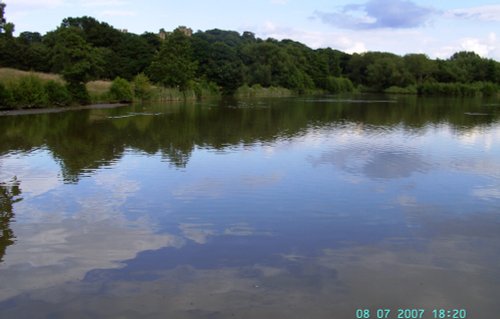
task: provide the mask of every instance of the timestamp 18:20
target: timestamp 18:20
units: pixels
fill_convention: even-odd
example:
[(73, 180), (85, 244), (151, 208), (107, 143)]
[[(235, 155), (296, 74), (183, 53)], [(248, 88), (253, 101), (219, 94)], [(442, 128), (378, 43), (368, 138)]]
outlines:
[[(369, 309), (356, 309), (356, 319), (389, 319), (393, 318), (398, 319), (425, 319), (424, 315), (426, 311), (423, 309), (400, 309), (402, 308), (396, 310), (394, 315), (390, 313), (393, 312), (389, 309), (376, 309), (374, 312)], [(467, 319), (467, 311), (464, 309), (435, 309), (431, 311), (431, 319)]]

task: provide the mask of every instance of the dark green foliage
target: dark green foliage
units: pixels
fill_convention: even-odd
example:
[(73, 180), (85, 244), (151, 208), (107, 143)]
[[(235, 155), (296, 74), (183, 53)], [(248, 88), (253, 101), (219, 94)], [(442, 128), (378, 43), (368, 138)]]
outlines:
[(134, 96), (135, 98), (140, 100), (141, 101), (148, 100), (152, 98), (152, 89), (151, 84), (149, 79), (144, 73), (140, 73), (135, 77), (133, 82), (134, 90)]
[(21, 69), (23, 65), (22, 60), (23, 54), (24, 56), (23, 48), (14, 37), (7, 37), (3, 35), (0, 35), (0, 65), (6, 67), (17, 68)]
[(98, 78), (102, 72), (102, 68), (104, 64), (102, 50), (93, 47), (85, 41), (79, 29), (70, 27), (68, 28), (60, 28), (50, 34), (48, 41), (52, 54), (52, 71), (62, 74), (67, 83), (67, 87), (74, 101), (82, 104), (86, 104), (90, 102), (90, 98), (85, 86), (85, 82)]
[(58, 106), (68, 106), (71, 102), (71, 96), (66, 87), (62, 84), (52, 80), (44, 82), (39, 78), (33, 75), (29, 76), (23, 77), (16, 81), (11, 83), (10, 87), (6, 87), (2, 84), (0, 84), (0, 108), (36, 108)]
[(481, 94), (482, 92), (483, 96), (492, 96), (500, 92), (500, 85), (489, 82), (484, 82), (486, 83), (482, 83), (481, 90)]
[(185, 33), (186, 28), (177, 28), (163, 40), (155, 33), (146, 33), (139, 35), (118, 30), (106, 23), (87, 16), (64, 19), (59, 28), (44, 35), (34, 32), (23, 32), (17, 38), (12, 35), (13, 25), (9, 24), (3, 15), (5, 7), (3, 3), (0, 7), (0, 66), (62, 74), (75, 101), (88, 101), (88, 94), (85, 90), (85, 83), (93, 79), (112, 79), (118, 77), (134, 82), (134, 93), (136, 98), (141, 100), (148, 99), (150, 95), (141, 85), (150, 86), (144, 77), (135, 78), (136, 74), (146, 73), (153, 83), (180, 91), (185, 97), (194, 91), (198, 97), (207, 91), (204, 83), (217, 86), (216, 91), (228, 95), (234, 94), (241, 86), (251, 87), (258, 85), (263, 88), (280, 87), (299, 93), (318, 91), (332, 93), (349, 92), (355, 88), (375, 92), (465, 95), (497, 95), (500, 79), (500, 63), (490, 59), (485, 59), (472, 52), (458, 52), (446, 60), (433, 60), (422, 54), (408, 54), (403, 57), (385, 52), (370, 52), (352, 55), (328, 48), (314, 50), (301, 43), (291, 40), (258, 39), (253, 33), (218, 30), (199, 31), (192, 35)]
[(6, 18), (5, 17), (5, 9), (6, 5), (4, 2), (0, 2), (0, 35), (3, 35), (7, 37), (12, 37), (14, 30), (14, 24), (12, 23), (7, 22)]
[(11, 245), (15, 243), (15, 237), (12, 229), (10, 223), (14, 220), (15, 216), (13, 209), (14, 204), (22, 200), (21, 196), (21, 190), (19, 186), (19, 182), (15, 176), (13, 179), (7, 182), (0, 182), (0, 263), (1, 263), (5, 254), (6, 248)]
[(103, 63), (100, 51), (94, 48), (86, 42), (78, 30), (73, 28), (65, 28), (55, 31), (55, 42), (52, 48), (52, 62), (54, 71), (62, 74), (65, 80), (69, 83), (84, 83), (98, 77)]
[(90, 96), (88, 92), (84, 83), (72, 82), (68, 82), (70, 83), (67, 83), (66, 87), (71, 96), (72, 100), (73, 101), (82, 105), (85, 105), (90, 103), (91, 101)]
[(213, 82), (222, 88), (222, 92), (226, 95), (232, 95), (243, 83), (243, 64), (237, 54), (236, 50), (227, 44), (222, 42), (217, 42), (208, 45), (207, 50), (209, 56), (207, 60), (202, 62), (203, 68), (203, 74), (208, 80)]
[(150, 78), (154, 81), (170, 87), (177, 87), (182, 90), (187, 89), (189, 81), (194, 81), (197, 64), (194, 60), (192, 54), (191, 39), (177, 29), (172, 34), (167, 37), (160, 50), (154, 58), (146, 72)]
[(12, 95), (10, 90), (1, 83), (0, 84), (0, 109), (6, 109), (11, 107), (12, 105)]
[(477, 96), (479, 95), (490, 96), (500, 92), (499, 86), (493, 83), (489, 82), (461, 83), (447, 83), (431, 82), (427, 82), (417, 87), (418, 94), (423, 95), (438, 95), (461, 96)]
[(117, 45), (120, 40), (121, 32), (108, 24), (103, 22), (100, 22), (92, 17), (85, 16), (74, 18), (70, 17), (63, 20), (60, 27), (63, 29), (78, 29), (86, 42), (95, 47), (112, 47)]
[(48, 95), (45, 89), (43, 81), (37, 77), (33, 75), (21, 78), (18, 82), (13, 84), (11, 89), (14, 102), (14, 106), (18, 108), (36, 108), (45, 107), (49, 105), (49, 100)]
[(54, 106), (66, 106), (70, 104), (72, 100), (70, 93), (67, 88), (67, 87), (62, 84), (52, 80), (46, 82), (44, 87), (48, 98), (49, 105)]
[(108, 68), (109, 77), (112, 78), (119, 76), (128, 80), (132, 80), (134, 76), (144, 71), (150, 64), (155, 54), (155, 52), (148, 43), (146, 39), (140, 36), (134, 34), (126, 33), (127, 34), (122, 34), (119, 43), (111, 50), (115, 53), (112, 61), (108, 61), (109, 70)]
[(110, 92), (109, 93), (112, 100), (119, 102), (131, 102), (133, 98), (133, 93), (132, 88), (130, 84), (127, 80), (118, 77), (114, 79), (110, 88)]
[(0, 33), (3, 33), (4, 31), (5, 23), (6, 25), (5, 10), (6, 4), (2, 2), (0, 2)]
[(200, 81), (195, 81), (191, 83), (191, 87), (197, 99), (201, 99), (207, 97), (216, 97), (221, 95), (221, 91), (219, 86), (216, 83), (207, 81), (208, 80), (204, 79)]
[(399, 86), (403, 87), (410, 84), (410, 75), (405, 67), (403, 59), (400, 57), (395, 55), (383, 53), (367, 66), (366, 71), (366, 84), (371, 87), (379, 91), (381, 91), (392, 86)]
[(352, 92), (354, 91), (354, 86), (350, 80), (346, 78), (338, 77), (328, 76), (326, 80), (325, 79), (326, 83), (325, 88), (329, 93), (333, 93), (333, 94), (337, 93)]
[(436, 72), (437, 68), (435, 61), (429, 59), (426, 55), (422, 54), (409, 54), (403, 57), (405, 66), (411, 77), (412, 82), (415, 83), (420, 84), (431, 79), (433, 74)]
[(150, 33), (146, 34), (140, 36), (132, 33), (122, 32), (103, 22), (100, 22), (91, 17), (84, 16), (79, 18), (68, 18), (64, 19), (61, 25), (61, 29), (76, 29), (85, 41), (91, 46), (101, 52), (102, 60), (101, 70), (99, 75), (104, 78), (114, 78), (118, 76), (130, 80), (137, 74), (144, 71), (150, 64), (155, 54), (159, 49), (160, 43), (158, 36)]

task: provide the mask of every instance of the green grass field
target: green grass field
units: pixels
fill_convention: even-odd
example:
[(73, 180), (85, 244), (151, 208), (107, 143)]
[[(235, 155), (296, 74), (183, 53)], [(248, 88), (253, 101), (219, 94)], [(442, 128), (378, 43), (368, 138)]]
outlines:
[[(0, 68), (0, 83), (7, 85), (10, 83), (18, 81), (20, 78), (32, 75), (37, 77), (44, 81), (53, 80), (62, 83), (64, 83), (63, 77), (57, 74), (45, 73), (29, 71), (25, 71), (9, 68)], [(91, 95), (100, 96), (108, 92), (111, 85), (111, 81), (97, 80), (99, 81), (92, 81), (87, 83), (87, 89)]]
[(23, 77), (31, 75), (38, 77), (43, 80), (47, 81), (52, 80), (57, 81), (62, 83), (64, 81), (60, 75), (47, 73), (35, 72), (24, 71), (15, 69), (7, 68), (0, 68), (0, 83), (7, 84), (18, 80)]

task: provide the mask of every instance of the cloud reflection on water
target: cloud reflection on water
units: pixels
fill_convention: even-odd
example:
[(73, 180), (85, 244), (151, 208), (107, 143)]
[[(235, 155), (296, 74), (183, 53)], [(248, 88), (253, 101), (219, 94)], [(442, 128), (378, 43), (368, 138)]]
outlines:
[[(171, 246), (180, 247), (183, 243), (183, 239), (169, 234), (157, 234), (153, 225), (145, 217), (132, 221), (126, 218), (123, 206), (130, 196), (140, 188), (138, 183), (119, 174), (113, 174), (105, 171), (96, 175), (91, 193), (83, 190), (69, 194), (57, 189), (45, 190), (45, 197), (32, 197), (16, 205), (16, 217), (24, 222), (14, 224), (13, 228), (17, 238), (17, 243), (7, 249), (8, 258), (0, 266), (0, 301), (19, 294), (60, 285), (68, 282), (81, 280), (89, 270), (100, 268), (118, 268), (123, 266), (122, 261), (134, 257), (141, 251)], [(21, 186), (29, 185), (31, 180), (26, 177)], [(48, 206), (47, 202), (60, 204)]]
[(265, 259), (239, 266), (201, 267), (190, 265), (182, 265), (169, 269), (157, 268), (153, 273), (155, 277), (140, 277), (144, 272), (139, 268), (131, 269), (127, 276), (107, 276), (113, 269), (103, 270), (90, 281), (69, 283), (33, 292), (28, 295), (18, 297), (15, 301), (25, 306), (16, 313), (30, 313), (36, 304), (43, 314), (44, 304), (49, 309), (53, 301), (62, 306), (55, 313), (71, 315), (78, 313), (80, 304), (93, 305), (86, 310), (90, 316), (109, 318), (124, 316), (148, 317), (202, 318), (206, 317), (229, 318), (300, 318), (309, 317), (313, 314), (315, 318), (349, 317), (354, 309), (361, 307), (381, 307), (393, 309), (411, 307), (424, 308), (428, 311), (441, 307), (453, 307), (464, 308), (480, 317), (499, 310), (495, 298), (498, 270), (488, 267), (492, 262), (499, 261), (495, 253), (499, 243), (497, 239), (471, 241), (469, 235), (464, 236), (456, 233), (416, 239), (389, 237), (379, 243), (365, 244), (348, 244), (324, 249), (319, 256), (283, 253), (281, 264), (268, 264)]
[(318, 157), (309, 159), (315, 165), (320, 165), (331, 164), (348, 173), (355, 175), (360, 175), (372, 179), (389, 179), (406, 178), (417, 172), (421, 173), (425, 173), (431, 168), (431, 164), (424, 160), (421, 155), (404, 146), (397, 147), (393, 146), (387, 146), (379, 147), (367, 144), (356, 144), (350, 147), (343, 147), (339, 149), (325, 152)]

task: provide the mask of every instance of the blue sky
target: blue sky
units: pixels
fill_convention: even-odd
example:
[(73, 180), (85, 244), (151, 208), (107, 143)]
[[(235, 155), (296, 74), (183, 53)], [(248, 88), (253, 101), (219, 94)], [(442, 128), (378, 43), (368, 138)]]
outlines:
[(414, 53), (425, 53), (433, 58), (446, 58), (455, 52), (463, 50), (474, 51), (482, 56), (500, 60), (500, 3), (496, 0), (477, 0), (473, 1), (385, 0), (338, 1), (314, 0), (258, 0), (248, 1), (212, 0), (198, 1), (192, 0), (176, 1), (140, 0), (3, 0), (7, 4), (6, 13), (7, 20), (16, 24), (16, 33), (24, 31), (38, 31), (42, 33), (56, 28), (64, 17), (89, 15), (121, 29), (127, 29), (131, 32), (140, 33), (147, 31), (157, 32), (161, 28), (171, 30), (180, 25), (191, 27), (194, 31), (217, 28), (242, 32), (251, 31), (263, 38), (272, 37), (278, 39), (290, 38), (304, 43), (313, 48), (330, 47), (348, 52), (387, 51), (399, 54)]

